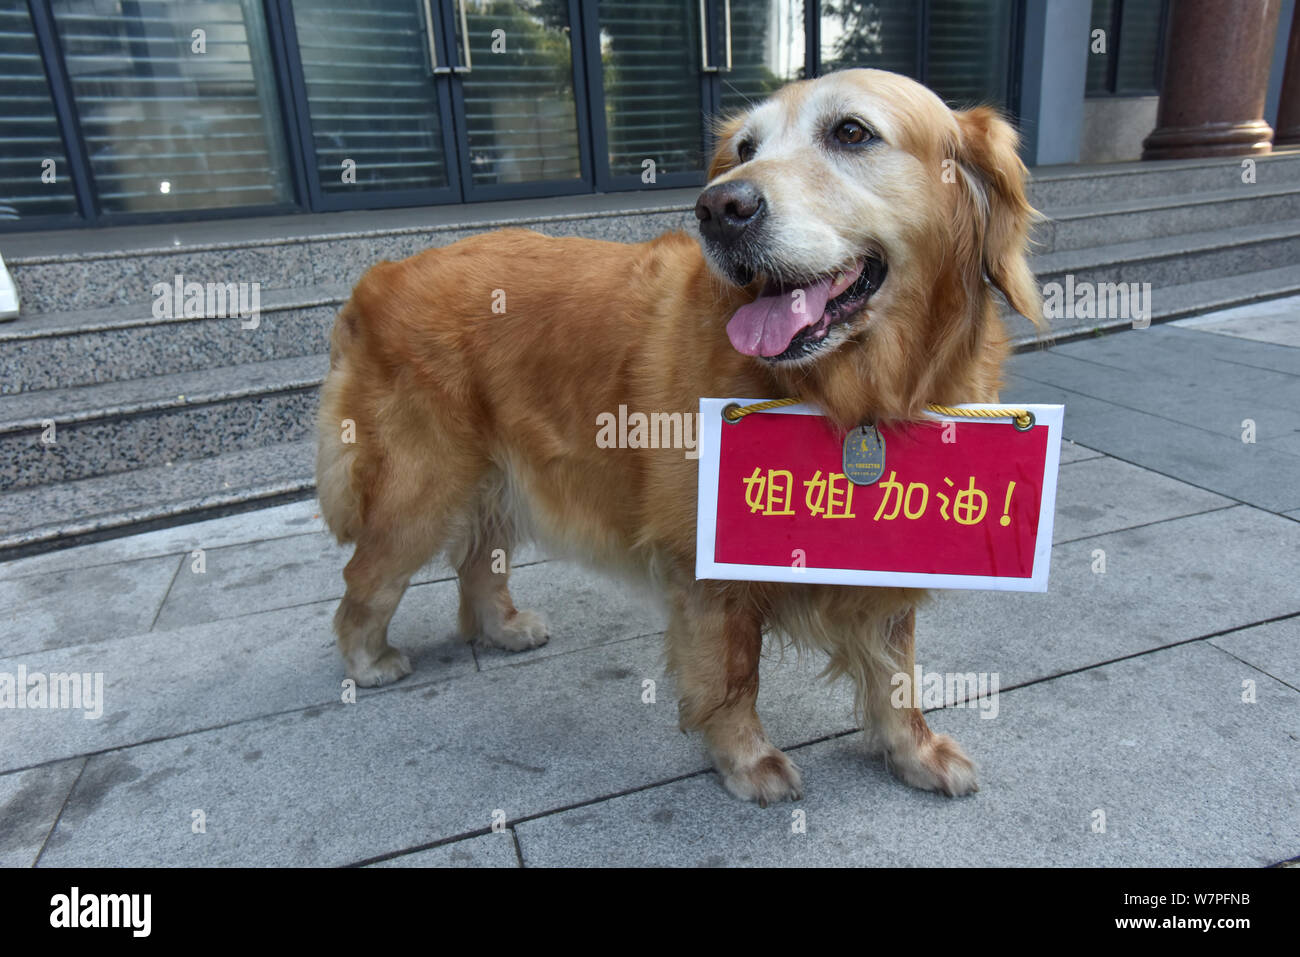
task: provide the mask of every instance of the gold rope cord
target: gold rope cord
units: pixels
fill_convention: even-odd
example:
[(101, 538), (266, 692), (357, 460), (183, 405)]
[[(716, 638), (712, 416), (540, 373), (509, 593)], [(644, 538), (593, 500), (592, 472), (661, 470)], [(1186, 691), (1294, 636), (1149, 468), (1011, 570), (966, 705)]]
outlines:
[[(984, 409), (966, 409), (934, 404), (928, 404), (927, 410), (936, 414), (957, 417), (984, 418), (1011, 418), (1018, 430), (1025, 431), (1033, 427), (1036, 418), (1026, 409), (1008, 408)], [(722, 413), (725, 420), (731, 423), (739, 422), (744, 416), (754, 413), (796, 404), (803, 400), (793, 398), (771, 400), (742, 407), (733, 403), (725, 407)]]

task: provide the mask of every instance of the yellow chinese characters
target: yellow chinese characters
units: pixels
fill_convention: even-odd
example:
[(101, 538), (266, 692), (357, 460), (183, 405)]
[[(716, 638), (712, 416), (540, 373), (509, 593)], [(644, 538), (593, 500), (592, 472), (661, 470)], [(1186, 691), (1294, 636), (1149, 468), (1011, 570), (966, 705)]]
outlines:
[[(924, 482), (903, 482), (898, 480), (896, 471), (891, 470), (887, 479), (878, 484), (882, 498), (871, 520), (888, 522), (898, 519), (917, 520), (925, 515), (933, 497), (937, 501), (941, 518), (965, 526), (977, 525), (984, 520), (988, 511), (989, 498), (985, 491), (976, 486), (975, 475), (968, 476), (966, 487), (958, 487), (950, 477), (943, 477), (943, 486), (933, 490)], [(751, 512), (764, 515), (791, 516), (797, 514), (792, 506), (796, 481), (790, 470), (755, 468), (750, 475), (741, 479), (745, 487), (745, 500)], [(817, 470), (811, 478), (803, 481), (805, 489), (804, 503), (808, 514), (815, 518), (836, 519), (857, 517), (853, 510), (854, 486), (843, 473), (827, 473)], [(1007, 483), (1005, 507), (999, 521), (1002, 526), (1009, 526), (1011, 501), (1016, 482)]]
[(857, 516), (851, 511), (854, 484), (847, 481), (847, 477), (841, 473), (828, 473), (824, 479), (819, 469), (811, 479), (803, 482), (807, 489), (805, 502), (811, 515), (828, 519), (837, 518), (853, 518)]
[(760, 511), (764, 515), (795, 515), (794, 510), (790, 507), (794, 480), (790, 471), (768, 469), (765, 476), (760, 468), (756, 467), (749, 478), (742, 479), (745, 485), (745, 499), (750, 508), (751, 513)]
[[(791, 471), (775, 469), (763, 470), (756, 466), (750, 476), (742, 478), (745, 488), (745, 500), (751, 512), (766, 515), (796, 515), (792, 503), (795, 481)], [(818, 469), (811, 478), (803, 483), (806, 489), (805, 504), (812, 517), (831, 518), (856, 518), (852, 510), (853, 486), (842, 473), (829, 473), (825, 475)]]
[[(882, 500), (872, 520), (895, 520), (901, 512), (906, 519), (918, 519), (925, 514), (931, 490), (925, 483), (913, 482), (906, 485), (896, 480), (896, 471), (891, 471), (888, 479), (880, 484)], [(953, 520), (962, 525), (974, 525), (983, 520), (988, 506), (988, 494), (975, 486), (975, 476), (968, 476), (968, 487), (958, 490), (952, 498), (942, 490), (935, 490), (935, 497), (940, 503), (940, 514), (944, 521)], [(943, 483), (949, 489), (955, 488), (953, 481), (945, 476)], [(1011, 492), (1015, 483), (1009, 483), (1007, 498), (1009, 508)], [(953, 511), (949, 515), (950, 504)]]

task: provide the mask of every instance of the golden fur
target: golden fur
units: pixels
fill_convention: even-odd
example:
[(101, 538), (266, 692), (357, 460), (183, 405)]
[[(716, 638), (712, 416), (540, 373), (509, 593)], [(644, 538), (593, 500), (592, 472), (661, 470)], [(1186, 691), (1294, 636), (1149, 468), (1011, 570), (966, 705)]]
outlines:
[[(564, 554), (646, 578), (663, 592), (669, 611), (667, 663), (679, 682), (681, 727), (701, 730), (723, 781), (733, 795), (765, 802), (801, 796), (800, 772), (766, 738), (755, 709), (763, 633), (773, 632), (829, 656), (829, 672), (854, 681), (860, 719), (896, 774), (912, 785), (956, 795), (977, 789), (972, 764), (951, 739), (931, 733), (920, 711), (889, 706), (890, 676), (912, 670), (916, 590), (695, 580), (696, 463), (677, 449), (609, 449), (595, 442), (597, 416), (619, 408), (691, 413), (702, 396), (800, 397), (846, 429), (866, 420), (916, 418), (926, 403), (995, 402), (1006, 347), (992, 286), (1021, 314), (1040, 321), (1041, 301), (1025, 257), (1030, 210), (1014, 131), (989, 108), (954, 112), (914, 81), (880, 71), (852, 70), (792, 85), (724, 128), (709, 178), (714, 186), (742, 177), (768, 197), (773, 256), (810, 274), (841, 267), (836, 250), (882, 249), (890, 272), (863, 312), (837, 333), (845, 340), (802, 363), (771, 363), (738, 353), (724, 332), (729, 318), (762, 284), (738, 288), (712, 269), (696, 238), (680, 232), (632, 245), (507, 230), (481, 235), (369, 269), (340, 313), (332, 334), (330, 371), (323, 387), (317, 479), (323, 515), (341, 542), (356, 543), (335, 625), (346, 672), (363, 685), (382, 684), (410, 673), (409, 661), (387, 643), (386, 628), (413, 572), (442, 553), (460, 576), (462, 635), (511, 649), (534, 647), (548, 638), (541, 618), (513, 607), (505, 574), (494, 572), (492, 554), (531, 536)], [(868, 151), (829, 150), (816, 132), (840, 115), (857, 116), (880, 135)], [(741, 133), (760, 145), (748, 163), (736, 154)]]

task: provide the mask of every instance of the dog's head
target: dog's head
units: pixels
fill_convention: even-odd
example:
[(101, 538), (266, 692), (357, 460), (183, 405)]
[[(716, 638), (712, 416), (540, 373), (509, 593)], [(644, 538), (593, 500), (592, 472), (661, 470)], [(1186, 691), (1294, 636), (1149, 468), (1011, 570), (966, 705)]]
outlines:
[(717, 275), (755, 296), (729, 319), (726, 331), (735, 349), (768, 364), (776, 373), (815, 387), (836, 417), (853, 418), (865, 403), (885, 414), (913, 412), (926, 402), (979, 398), (936, 394), (935, 380), (963, 378), (961, 369), (944, 367), (979, 352), (996, 318), (990, 286), (1000, 291), (1013, 308), (1035, 322), (1041, 321), (1041, 298), (1026, 259), (1027, 235), (1034, 214), (1024, 194), (1026, 171), (1017, 154), (1016, 132), (989, 107), (955, 112), (921, 84), (893, 73), (855, 68), (787, 86), (770, 99), (721, 125), (719, 146), (696, 209), (706, 257)]

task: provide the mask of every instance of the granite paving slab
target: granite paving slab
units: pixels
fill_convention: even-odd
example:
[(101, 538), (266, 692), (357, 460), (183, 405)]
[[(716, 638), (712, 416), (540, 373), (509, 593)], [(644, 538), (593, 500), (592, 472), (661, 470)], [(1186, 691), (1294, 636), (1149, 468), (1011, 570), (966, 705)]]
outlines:
[(32, 770), (0, 775), (0, 867), (30, 867), (34, 864), (64, 805), (65, 801), (85, 763), (85, 759), (77, 758)]
[(1116, 407), (1106, 414), (1076, 415), (1071, 422), (1072, 435), (1078, 440), (1098, 448), (1112, 456), (1214, 492), (1274, 512), (1290, 511), (1300, 506), (1300, 458), (1261, 443), (1246, 444), (1238, 437), (1213, 434), (1201, 429), (1141, 412)]
[(927, 670), (1000, 673), (1001, 688), (1017, 685), (1130, 655), (1300, 612), (1300, 589), (1279, 587), (1278, 570), (1294, 566), (1300, 545), (1300, 526), (1281, 517), (1239, 506), (1071, 542), (1055, 547), (1048, 594), (942, 591), (917, 613), (917, 659)]
[[(481, 832), (500, 809), (509, 821), (628, 791), (708, 768), (699, 738), (678, 732), (675, 700), (662, 676), (657, 637), (653, 637), (626, 641), (429, 685), (414, 685), (346, 704), (317, 707), (95, 755), (91, 759), (41, 857), (43, 865), (326, 865), (366, 861), (398, 851)], [(813, 683), (811, 663), (789, 657), (765, 661), (761, 702), (770, 735), (781, 747), (850, 729), (850, 701), (842, 687)], [(654, 703), (643, 702), (645, 679), (657, 680)], [(206, 833), (192, 833), (195, 810), (204, 814)], [(734, 803), (713, 777), (719, 803)]]
[(1235, 308), (1178, 321), (1174, 325), (1192, 330), (1286, 346), (1300, 349), (1300, 322), (1295, 318), (1300, 310), (1300, 297), (1292, 296)]
[(1058, 543), (1177, 517), (1232, 506), (1234, 501), (1109, 457), (1099, 457), (1067, 464), (1059, 472), (1053, 541)]
[(454, 842), (429, 849), (395, 857), (368, 866), (386, 868), (476, 868), (482, 867), (517, 868), (521, 866), (517, 854), (513, 831), (507, 829)]
[(152, 625), (181, 563), (175, 555), (116, 563), (110, 566), (49, 572), (0, 581), (0, 655), (9, 656), (100, 641), (147, 631)]
[[(0, 771), (189, 733), (266, 715), (340, 703), (343, 690), (343, 670), (331, 626), (335, 605), (333, 601), (275, 610), (163, 632), (154, 632), (0, 659), (0, 673), (17, 674), (21, 664), (28, 674), (102, 674), (102, 697), (97, 699), (98, 718), (84, 718), (85, 709), (0, 711)], [(455, 621), (456, 599), (454, 587), (420, 586), (411, 589), (390, 626), (390, 638), (409, 655), (417, 672), (405, 681), (411, 685), (450, 680), (476, 671), (471, 648), (445, 629), (430, 629), (430, 620)], [(357, 699), (386, 692), (382, 689), (357, 688)]]
[(1210, 639), (1210, 643), (1295, 689), (1300, 690), (1300, 616), (1236, 631)]
[(1260, 430), (1274, 433), (1283, 431), (1282, 423), (1300, 422), (1300, 377), (1253, 369), (1255, 381), (1248, 395), (1223, 389), (1211, 376), (1202, 381), (1185, 383), (1148, 372), (1142, 375), (1050, 350), (1028, 362), (1011, 363), (1017, 375), (1156, 416), (1240, 440), (1245, 419), (1256, 421)]
[(931, 726), (960, 740), (981, 764), (981, 791), (956, 800), (904, 787), (877, 763), (864, 758), (858, 736), (837, 738), (798, 749), (791, 754), (804, 771), (805, 800), (767, 807), (719, 802), (713, 784), (703, 775), (516, 825), (524, 866), (1158, 866), (1265, 866), (1292, 855), (1300, 841), (1300, 693), (1262, 676), (1257, 704), (1240, 701), (1241, 677), (1255, 672), (1217, 649), (1201, 643), (1156, 652), (1005, 694), (998, 719), (982, 720), (973, 710), (930, 713)]
[(8, 561), (0, 563), (0, 580), (22, 577), (33, 574), (107, 565), (130, 559), (189, 553), (198, 548), (208, 549), (284, 537), (310, 532), (322, 532), (324, 528), (317, 500), (311, 499), (162, 529)]

